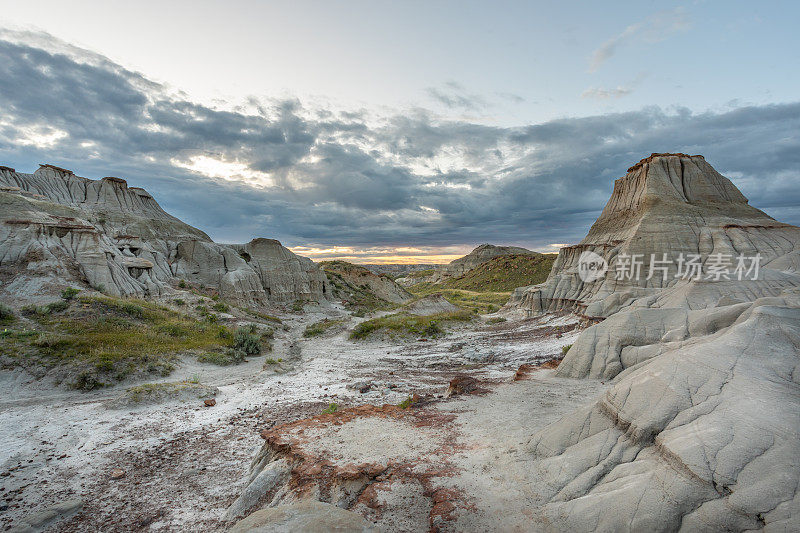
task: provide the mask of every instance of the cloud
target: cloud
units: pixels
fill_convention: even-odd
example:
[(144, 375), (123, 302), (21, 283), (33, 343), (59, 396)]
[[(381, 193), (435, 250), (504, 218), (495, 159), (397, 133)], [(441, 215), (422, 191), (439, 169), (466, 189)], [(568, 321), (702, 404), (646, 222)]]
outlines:
[(619, 34), (608, 40), (592, 53), (590, 60), (590, 72), (596, 71), (600, 66), (614, 55), (620, 47), (634, 41), (638, 43), (653, 44), (664, 40), (674, 33), (685, 31), (689, 28), (690, 24), (688, 16), (683, 8), (678, 7), (672, 10), (661, 11), (643, 20), (630, 25)]
[(619, 98), (631, 94), (632, 89), (628, 87), (619, 86), (613, 89), (589, 88), (582, 92), (581, 97), (584, 98), (607, 99), (614, 98)]
[[(459, 120), (444, 121), (422, 108), (388, 116), (307, 107), (297, 100), (251, 98), (232, 109), (204, 106), (101, 57), (75, 49), (37, 34), (36, 42), (0, 38), (0, 164), (31, 171), (41, 162), (53, 163), (92, 178), (115, 174), (149, 190), (166, 210), (223, 242), (244, 242), (258, 236), (278, 238), (288, 245), (324, 250), (337, 246), (358, 250), (419, 248), (428, 252), (450, 246), (461, 250), (484, 241), (546, 250), (553, 243), (575, 243), (583, 237), (609, 197), (615, 180), (633, 163), (653, 152), (677, 151), (702, 154), (722, 173), (730, 176), (756, 206), (800, 224), (800, 103), (739, 107), (719, 113), (652, 107), (630, 112), (554, 120), (522, 127), (495, 127)], [(349, 257), (375, 257), (381, 254), (353, 253)]]
[(624, 86), (620, 85), (612, 89), (607, 89), (591, 87), (583, 91), (581, 98), (608, 99), (614, 98), (615, 99), (624, 97), (632, 93), (637, 86), (648, 76), (644, 73), (641, 73), (633, 80)]
[[(468, 93), (463, 86), (453, 80), (445, 83), (442, 87), (430, 87), (426, 89), (428, 96), (435, 101), (450, 109), (461, 109), (469, 111), (476, 111), (484, 109), (489, 106), (488, 101), (480, 95)], [(516, 95), (508, 95), (513, 98)]]

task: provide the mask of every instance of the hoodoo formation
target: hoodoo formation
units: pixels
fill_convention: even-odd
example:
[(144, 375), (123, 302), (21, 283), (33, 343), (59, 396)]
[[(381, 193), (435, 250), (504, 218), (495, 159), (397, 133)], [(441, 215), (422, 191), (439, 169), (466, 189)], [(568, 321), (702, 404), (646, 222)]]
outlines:
[(330, 297), (328, 282), (323, 272), (309, 259), (297, 256), (273, 239), (256, 239), (246, 244), (232, 245), (214, 243), (206, 234), (166, 213), (145, 189), (128, 186), (125, 180), (113, 177), (93, 180), (77, 176), (71, 171), (51, 165), (43, 165), (33, 174), (19, 173), (8, 167), (0, 168), (0, 267), (14, 278), (0, 288), (7, 297), (24, 302), (42, 303), (68, 286), (92, 287), (114, 296), (153, 297), (167, 293), (182, 280), (216, 289), (226, 298), (249, 305), (289, 303), (299, 300), (322, 301)]

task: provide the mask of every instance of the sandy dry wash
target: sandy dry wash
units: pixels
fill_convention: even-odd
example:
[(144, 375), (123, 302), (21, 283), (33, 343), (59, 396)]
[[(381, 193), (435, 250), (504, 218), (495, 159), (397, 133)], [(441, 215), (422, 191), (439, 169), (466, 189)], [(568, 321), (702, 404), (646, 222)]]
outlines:
[[(223, 368), (187, 360), (164, 383), (196, 378), (202, 383), (217, 388), (215, 407), (205, 407), (201, 398), (191, 397), (149, 405), (109, 408), (109, 404), (124, 393), (127, 384), (98, 392), (66, 392), (26, 377), (20, 372), (4, 372), (0, 408), (3, 490), (0, 496), (10, 508), (0, 515), (3, 525), (59, 519), (57, 530), (78, 531), (93, 528), (172, 530), (185, 528), (224, 529), (227, 510), (243, 491), (251, 462), (264, 442), (260, 434), (264, 429), (309, 416), (316, 416), (333, 401), (341, 406), (397, 404), (413, 394), (444, 402), (424, 408), (449, 412), (465, 402), (459, 399), (444, 400), (449, 380), (464, 371), (493, 383), (510, 382), (520, 365), (537, 363), (560, 355), (562, 346), (574, 342), (576, 319), (567, 316), (490, 325), (483, 323), (467, 326), (443, 338), (421, 342), (369, 341), (356, 343), (347, 339), (345, 327), (322, 338), (303, 339), (304, 327), (325, 317), (344, 319), (349, 314), (334, 306), (285, 320), (291, 330), (279, 332), (271, 357), (285, 359), (278, 370), (258, 356), (243, 365)], [(508, 394), (531, 397), (516, 408), (536, 412), (536, 420), (551, 421), (569, 406), (588, 401), (599, 389), (597, 383), (552, 379), (517, 383)], [(477, 430), (519, 448), (531, 430), (516, 423), (510, 425), (500, 420), (513, 420), (514, 412), (492, 413), (485, 420), (476, 420), (463, 432), (453, 422), (433, 430), (440, 439), (459, 439)], [(346, 435), (364, 441), (373, 454), (410, 445), (405, 455), (412, 456), (419, 439), (400, 421), (388, 428), (364, 418), (362, 430), (352, 427)], [(371, 385), (365, 394), (346, 386), (362, 381)], [(53, 506), (66, 499), (75, 505), (52, 514)], [(348, 454), (358, 454), (363, 448), (355, 446)], [(495, 429), (481, 426), (491, 419)], [(116, 469), (125, 474), (115, 479)]]

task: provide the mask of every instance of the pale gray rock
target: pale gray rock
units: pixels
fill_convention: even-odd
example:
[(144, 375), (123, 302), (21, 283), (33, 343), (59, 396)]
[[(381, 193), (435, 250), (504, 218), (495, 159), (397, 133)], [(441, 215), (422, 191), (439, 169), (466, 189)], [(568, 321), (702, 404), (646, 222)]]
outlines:
[[(602, 213), (581, 243), (561, 249), (550, 276), (543, 284), (515, 289), (506, 309), (520, 309), (532, 315), (566, 308), (591, 317), (606, 317), (641, 298), (662, 298), (661, 289), (683, 286), (683, 299), (690, 308), (706, 308), (710, 299), (717, 300), (727, 294), (744, 301), (777, 294), (788, 287), (797, 285), (800, 266), (800, 228), (779, 222), (748, 204), (747, 200), (729, 180), (715, 171), (702, 157), (682, 154), (654, 154), (630, 168), (627, 174), (615, 182), (613, 193)], [(665, 278), (659, 271), (647, 280), (651, 254), (660, 260), (665, 252), (672, 262), (681, 254), (701, 254), (707, 270), (709, 258), (716, 254), (754, 256), (761, 253), (761, 274), (756, 282), (745, 287), (737, 283), (691, 283), (676, 277), (677, 263), (670, 264)], [(589, 251), (599, 254), (612, 266), (601, 279), (588, 283), (581, 280), (578, 271), (578, 261), (582, 253)], [(618, 280), (613, 265), (621, 255), (641, 254), (645, 261), (639, 278)], [(661, 307), (676, 305), (674, 301), (661, 303)], [(671, 296), (678, 300), (682, 293), (678, 291)]]
[(441, 313), (448, 313), (460, 310), (460, 308), (447, 301), (442, 294), (437, 293), (423, 297), (403, 307), (401, 310), (409, 314), (424, 316), (428, 316)]
[(31, 513), (24, 518), (20, 523), (8, 529), (10, 533), (38, 533), (46, 530), (56, 522), (75, 514), (83, 508), (83, 501), (74, 497), (73, 499), (67, 499), (46, 509)]
[[(699, 156), (655, 155), (635, 166), (615, 186), (614, 195), (582, 244), (562, 251), (547, 283), (517, 291), (512, 305), (536, 313), (551, 309), (572, 309), (592, 317), (609, 317), (583, 331), (558, 367), (557, 376), (611, 380), (613, 385), (600, 400), (539, 431), (528, 449), (540, 458), (536, 467), (547, 486), (546, 503), (540, 511), (546, 528), (555, 531), (792, 531), (800, 529), (800, 468), (794, 459), (800, 452), (800, 284), (797, 265), (800, 229), (777, 222), (747, 204), (743, 196)], [(577, 256), (586, 249), (608, 257), (620, 253), (697, 253), (762, 254), (762, 274), (755, 280), (716, 281), (618, 282), (608, 275), (594, 283), (581, 283), (577, 274)]]
[(345, 510), (330, 504), (316, 501), (303, 501), (294, 503), (265, 508), (255, 512), (237, 523), (230, 529), (231, 533), (324, 533), (330, 532), (353, 533), (364, 533), (378, 531), (367, 520), (354, 512)]
[(244, 245), (227, 245), (215, 243), (203, 232), (164, 212), (152, 196), (142, 189), (128, 186), (124, 180), (111, 177), (95, 180), (79, 177), (67, 170), (44, 164), (33, 174), (18, 173), (7, 167), (0, 168), (0, 294), (19, 304), (44, 302), (66, 286), (75, 284), (92, 287), (115, 296), (151, 297), (171, 292), (181, 279), (216, 289), (227, 299), (249, 305), (281, 304), (297, 301), (324, 301), (331, 298), (327, 277), (312, 261), (295, 255), (273, 239), (256, 239)]
[(800, 298), (796, 293), (779, 298), (762, 298), (722, 318), (725, 323), (738, 314), (734, 323), (715, 334), (660, 347), (661, 355), (620, 374), (615, 385), (596, 403), (540, 431), (530, 442), (530, 450), (542, 458), (538, 466), (550, 489), (550, 498), (541, 511), (551, 529), (561, 531), (743, 531), (747, 530), (788, 531), (800, 529), (800, 469), (796, 461), (800, 450)]
[(378, 274), (363, 266), (340, 261), (329, 261), (320, 263), (327, 275), (332, 278), (339, 298), (345, 301), (357, 292), (365, 291), (370, 294), (389, 303), (402, 304), (414, 298), (412, 295), (388, 276), (384, 274)]

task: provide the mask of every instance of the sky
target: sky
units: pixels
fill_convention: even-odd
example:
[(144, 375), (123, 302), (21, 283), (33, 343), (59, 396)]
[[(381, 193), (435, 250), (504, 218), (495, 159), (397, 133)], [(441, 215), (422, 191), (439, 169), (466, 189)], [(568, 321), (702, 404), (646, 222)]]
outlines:
[(150, 191), (167, 211), (223, 242), (245, 242), (256, 237), (277, 238), (298, 253), (318, 260), (336, 257), (358, 262), (446, 262), (485, 242), (549, 251), (580, 241), (607, 201), (614, 183), (635, 162), (655, 151), (700, 154), (733, 181), (756, 206), (782, 221), (800, 225), (800, 68), (799, 4), (792, 2), (662, 2), (276, 1), (66, 2), (0, 0), (0, 163), (30, 173), (42, 162), (65, 167), (91, 179), (114, 174)]

